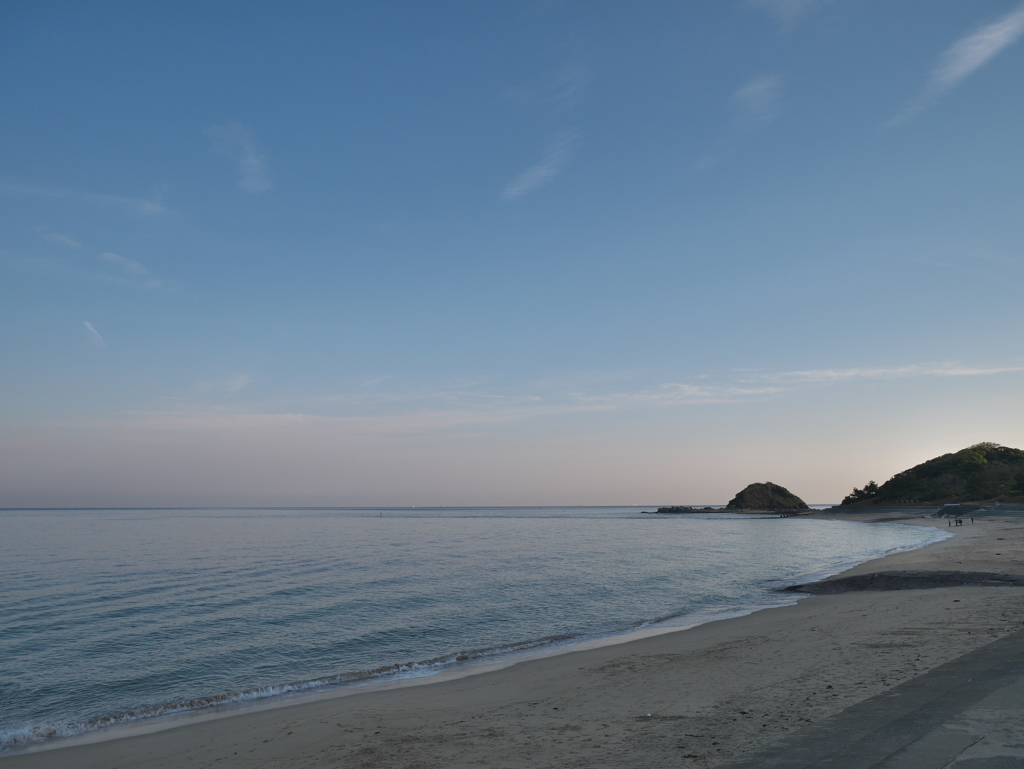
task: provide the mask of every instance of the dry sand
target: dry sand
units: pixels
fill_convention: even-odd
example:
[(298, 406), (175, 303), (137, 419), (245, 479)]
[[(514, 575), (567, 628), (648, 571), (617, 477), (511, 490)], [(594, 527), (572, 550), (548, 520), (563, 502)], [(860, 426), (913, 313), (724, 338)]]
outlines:
[[(538, 659), (460, 679), (336, 698), (202, 722), (141, 736), (0, 758), (0, 769), (71, 767), (87, 769), (182, 767), (433, 769), (467, 767), (706, 767), (757, 748), (784, 734), (839, 711), (1021, 627), (1024, 616), (1024, 589), (1017, 587), (947, 587), (934, 589), (844, 593), (803, 598), (798, 604), (622, 644)], [(956, 537), (928, 547), (860, 565), (846, 574), (891, 570), (956, 570), (1024, 574), (1024, 521), (981, 519), (955, 529)], [(946, 526), (945, 521), (916, 520), (913, 524)]]

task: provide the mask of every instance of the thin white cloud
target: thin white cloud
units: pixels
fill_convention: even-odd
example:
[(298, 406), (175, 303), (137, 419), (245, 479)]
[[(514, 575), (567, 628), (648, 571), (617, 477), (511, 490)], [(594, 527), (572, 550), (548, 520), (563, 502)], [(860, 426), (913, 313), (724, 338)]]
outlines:
[(239, 392), (248, 386), (251, 382), (250, 377), (244, 374), (236, 374), (219, 380), (201, 383), (198, 387), (199, 391), (204, 393), (211, 392), (221, 393), (229, 395), (233, 395)]
[(573, 155), (578, 139), (577, 133), (571, 129), (551, 135), (545, 143), (544, 155), (540, 161), (517, 176), (507, 184), (502, 193), (502, 197), (508, 200), (516, 199), (549, 183), (560, 174)]
[(951, 363), (940, 363), (918, 364), (888, 368), (871, 368), (823, 369), (785, 372), (765, 375), (766, 379), (779, 382), (802, 383), (834, 382), (858, 379), (892, 379), (914, 377), (948, 377), (987, 376), (1024, 371), (1024, 365), (1009, 365), (984, 367), (967, 366)]
[(769, 74), (754, 78), (743, 85), (733, 94), (733, 102), (739, 113), (741, 127), (748, 130), (769, 124), (781, 114), (783, 79), (779, 74)]
[(126, 272), (135, 276), (142, 276), (148, 274), (148, 270), (142, 265), (139, 262), (112, 252), (107, 252), (99, 255), (98, 259), (105, 262), (117, 265)]
[(97, 345), (103, 347), (107, 347), (104, 339), (89, 321), (85, 321), (83, 322), (88, 334), (88, 339), (91, 344)]
[[(101, 421), (75, 422), (76, 426), (195, 433), (253, 431), (297, 427), (356, 436), (417, 435), (439, 432), (486, 430), (489, 425), (568, 416), (634, 410), (708, 406), (720, 406), (792, 396), (808, 386), (859, 380), (878, 380), (928, 376), (939, 377), (972, 377), (1024, 372), (1024, 365), (970, 366), (953, 363), (932, 363), (890, 368), (817, 369), (783, 372), (748, 372), (727, 383), (665, 383), (651, 387), (601, 392), (572, 392), (561, 389), (546, 394), (510, 395), (463, 387), (437, 390), (381, 393), (378, 399), (355, 392), (324, 399), (334, 411), (340, 405), (348, 414), (309, 413), (317, 411), (259, 412), (242, 407), (181, 406), (147, 411), (128, 412)], [(205, 391), (238, 392), (248, 385), (249, 379), (243, 374), (199, 388)], [(85, 326), (101, 345), (102, 339), (89, 322)]]
[(571, 109), (577, 105), (583, 92), (591, 79), (591, 69), (583, 60), (578, 60), (569, 63), (563, 67), (554, 80), (550, 90), (552, 102), (566, 109)]
[(532, 86), (518, 86), (507, 89), (503, 95), (507, 100), (526, 105), (546, 102), (569, 111), (578, 105), (583, 94), (593, 77), (593, 70), (586, 57), (580, 57), (566, 62), (549, 81), (542, 85)]
[(58, 233), (42, 233), (41, 237), (51, 243), (71, 248), (80, 248), (81, 244), (69, 237)]
[(775, 72), (753, 78), (742, 85), (733, 93), (731, 98), (734, 114), (731, 126), (720, 141), (717, 148), (702, 155), (693, 164), (693, 171), (704, 171), (714, 167), (738, 151), (747, 135), (774, 122), (782, 115), (784, 83), (783, 77)]
[(906, 122), (938, 100), (1024, 35), (1024, 3), (1017, 8), (993, 23), (984, 26), (954, 42), (942, 55), (932, 70), (925, 88), (905, 109), (887, 124), (891, 126)]
[(236, 393), (247, 387), (251, 381), (248, 375), (240, 374), (225, 380), (221, 383), (222, 389), (225, 392), (232, 394)]
[(602, 405), (610, 409), (630, 407), (659, 407), (702, 404), (724, 404), (772, 395), (783, 391), (783, 387), (767, 386), (746, 387), (731, 385), (699, 385), (680, 383), (667, 383), (651, 389), (594, 396), (584, 395), (577, 395), (576, 400), (582, 404), (596, 406)]
[(483, 412), (470, 410), (428, 410), (412, 413), (400, 413), (371, 416), (334, 416), (305, 413), (261, 413), (238, 409), (218, 408), (196, 409), (177, 409), (131, 412), (104, 420), (80, 420), (71, 424), (76, 427), (113, 428), (131, 428), (141, 430), (185, 432), (221, 432), (302, 426), (357, 435), (413, 434), (514, 421), (528, 416), (512, 410)]
[[(724, 404), (760, 398), (785, 391), (777, 386), (747, 387), (725, 386), (704, 386), (670, 383), (646, 390), (598, 395), (572, 393), (546, 398), (462, 393), (466, 397), (446, 407), (425, 406), (411, 409), (396, 394), (389, 410), (379, 414), (338, 416), (302, 412), (260, 413), (238, 408), (182, 408), (126, 413), (108, 420), (87, 423), (95, 427), (121, 426), (144, 430), (183, 432), (209, 432), (259, 430), (275, 427), (302, 426), (359, 435), (425, 434), (438, 431), (475, 430), (491, 425), (568, 415), (678, 406)], [(422, 392), (410, 395), (412, 402), (420, 401)]]
[(239, 176), (238, 187), (249, 194), (255, 194), (269, 190), (272, 186), (268, 172), (268, 161), (266, 155), (258, 148), (251, 129), (238, 123), (229, 123), (208, 128), (205, 133), (218, 153), (236, 162)]
[(0, 182), (0, 194), (16, 197), (30, 197), (60, 200), (69, 200), (76, 203), (90, 205), (104, 208), (117, 209), (131, 213), (149, 216), (165, 213), (167, 210), (162, 201), (162, 191), (156, 189), (149, 198), (130, 198), (99, 193), (81, 192), (60, 187), (18, 184), (5, 182)]
[(825, 4), (831, 0), (747, 0), (746, 4), (750, 7), (766, 11), (771, 14), (783, 25), (790, 25), (809, 12)]

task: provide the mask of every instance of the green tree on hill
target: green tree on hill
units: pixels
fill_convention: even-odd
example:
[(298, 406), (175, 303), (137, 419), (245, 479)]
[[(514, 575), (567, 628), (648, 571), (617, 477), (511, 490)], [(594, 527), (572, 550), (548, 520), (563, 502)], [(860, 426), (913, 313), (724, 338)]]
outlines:
[(843, 499), (842, 504), (852, 504), (856, 502), (865, 501), (873, 498), (878, 495), (879, 487), (874, 480), (870, 481), (861, 489), (855, 487), (849, 495)]
[(1016, 475), (1013, 489), (1011, 490), (1011, 494), (1019, 496), (1024, 496), (1024, 470)]
[(942, 455), (897, 474), (880, 486), (872, 482), (861, 489), (856, 489), (843, 500), (843, 504), (869, 504), (888, 501), (893, 502), (905, 499), (915, 499), (924, 502), (956, 502), (981, 501), (1000, 497), (1024, 494), (1024, 451), (985, 441), (957, 452)]

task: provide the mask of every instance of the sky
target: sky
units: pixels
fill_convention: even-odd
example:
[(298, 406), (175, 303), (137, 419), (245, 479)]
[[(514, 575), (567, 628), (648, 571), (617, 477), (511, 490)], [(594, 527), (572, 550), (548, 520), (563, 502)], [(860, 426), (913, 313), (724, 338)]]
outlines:
[(1024, 4), (1019, 0), (638, 0), (247, 2), (4, 0), (0, 16), (0, 507), (615, 505), (722, 504), (748, 483), (773, 480), (812, 503), (837, 502), (854, 487), (983, 440), (1024, 448)]

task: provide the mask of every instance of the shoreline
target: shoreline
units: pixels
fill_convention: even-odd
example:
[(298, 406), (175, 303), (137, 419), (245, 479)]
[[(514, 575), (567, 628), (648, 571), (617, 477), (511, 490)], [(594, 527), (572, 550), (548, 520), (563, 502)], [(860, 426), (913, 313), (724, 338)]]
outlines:
[[(24, 742), (0, 750), (0, 758), (119, 740), (199, 723), (338, 698), (448, 681), (499, 670), (534, 660), (622, 644), (670, 633), (682, 632), (700, 626), (793, 604), (807, 596), (778, 588), (747, 597), (750, 601), (727, 607), (701, 609), (685, 614), (638, 622), (631, 626), (596, 634), (525, 641), (462, 657), (452, 654), (432, 659), (392, 664), (361, 676), (354, 674), (299, 681), (206, 697), (118, 714), (93, 721), (62, 722), (41, 726), (33, 733), (52, 736), (29, 738)], [(820, 571), (807, 572), (800, 577), (803, 581), (814, 582), (843, 573), (855, 563), (838, 561)], [(754, 521), (782, 517), (777, 515), (751, 515), (748, 510), (735, 514)], [(890, 551), (887, 555), (926, 547), (934, 542), (901, 546)], [(75, 730), (65, 734), (53, 733), (54, 729)]]
[[(237, 713), (205, 714), (185, 724), (133, 736), (9, 753), (0, 758), (0, 767), (108, 766), (149, 768), (163, 764), (200, 766), (403, 766), (428, 743), (436, 766), (479, 766), (495, 756), (522, 752), (522, 765), (572, 765), (572, 756), (602, 747), (597, 754), (661, 751), (650, 761), (683, 760), (684, 765), (706, 766), (754, 748), (797, 723), (810, 723), (905, 679), (907, 675), (945, 662), (1012, 627), (995, 619), (1019, 616), (1024, 600), (1013, 588), (954, 587), (925, 590), (806, 597), (795, 603), (689, 627), (662, 628), (647, 637), (582, 648), (584, 644), (483, 671), (394, 682), (371, 691), (364, 686), (349, 693), (330, 692), (311, 701), (282, 703)], [(836, 577), (876, 571), (884, 560), (886, 569), (928, 565), (969, 571), (1024, 570), (1022, 563), (1008, 563), (1000, 551), (995, 569), (988, 551), (995, 542), (1014, 539), (1013, 548), (1024, 546), (1024, 524), (987, 518), (957, 531), (957, 537), (859, 564)], [(931, 614), (944, 621), (951, 590), (972, 598), (985, 615), (971, 620), (980, 632), (941, 633), (944, 642), (914, 651), (914, 644), (880, 645), (857, 673), (836, 652), (863, 634), (888, 637), (910, 618)], [(812, 686), (802, 708), (791, 695), (762, 702), (756, 692), (782, 685), (777, 679), (783, 669), (805, 679), (813, 657), (837, 683)], [(810, 622), (852, 625), (845, 615), (867, 609), (852, 626), (835, 632), (849, 637), (834, 648), (821, 648), (821, 627), (805, 627)], [(663, 737), (681, 724), (691, 749), (635, 743), (638, 736)], [(777, 711), (782, 699), (789, 715), (766, 712), (754, 734), (736, 727), (755, 710)], [(816, 513), (814, 518), (864, 521), (871, 512), (838, 516)], [(719, 724), (715, 719), (727, 702), (733, 704), (731, 715)], [(914, 524), (947, 528), (934, 519), (915, 519)], [(705, 746), (695, 732), (715, 733)], [(904, 606), (910, 593), (916, 593), (914, 607)], [(882, 612), (885, 628), (870, 612)], [(753, 692), (735, 691), (738, 681)]]

